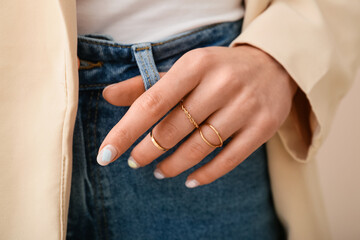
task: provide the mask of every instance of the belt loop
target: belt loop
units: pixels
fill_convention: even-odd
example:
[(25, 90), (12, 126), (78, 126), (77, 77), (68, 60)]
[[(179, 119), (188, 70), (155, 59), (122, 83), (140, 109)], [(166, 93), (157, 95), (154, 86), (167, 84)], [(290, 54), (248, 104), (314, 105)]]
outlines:
[(131, 46), (134, 55), (144, 83), (145, 89), (146, 91), (160, 79), (160, 76), (156, 67), (153, 56), (151, 48), (151, 43), (138, 43), (140, 44), (135, 44)]

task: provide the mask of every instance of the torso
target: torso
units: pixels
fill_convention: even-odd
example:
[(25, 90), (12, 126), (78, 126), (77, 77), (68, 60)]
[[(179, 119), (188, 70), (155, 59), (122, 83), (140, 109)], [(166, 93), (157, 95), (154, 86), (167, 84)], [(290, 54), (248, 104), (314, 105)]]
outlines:
[(244, 16), (244, 9), (240, 0), (176, 0), (170, 1), (154, 0), (150, 1), (132, 0), (120, 0), (122, 1), (106, 0), (99, 1), (93, 0), (77, 0), (77, 4), (78, 34), (104, 34), (112, 36), (114, 40), (123, 43), (131, 43), (156, 41), (175, 34), (203, 26), (215, 23), (238, 20)]

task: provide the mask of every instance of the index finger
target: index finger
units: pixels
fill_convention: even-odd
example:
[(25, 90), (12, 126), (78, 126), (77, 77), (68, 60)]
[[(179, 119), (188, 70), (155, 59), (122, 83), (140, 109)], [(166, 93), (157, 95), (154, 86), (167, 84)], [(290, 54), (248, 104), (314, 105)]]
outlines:
[(113, 161), (123, 154), (137, 139), (159, 120), (189, 92), (198, 84), (197, 75), (190, 72), (179, 71), (173, 67), (177, 64), (174, 65), (159, 81), (146, 91), (134, 102), (126, 113), (117, 124), (113, 127), (105, 138), (99, 149), (97, 160), (100, 165), (106, 165)]

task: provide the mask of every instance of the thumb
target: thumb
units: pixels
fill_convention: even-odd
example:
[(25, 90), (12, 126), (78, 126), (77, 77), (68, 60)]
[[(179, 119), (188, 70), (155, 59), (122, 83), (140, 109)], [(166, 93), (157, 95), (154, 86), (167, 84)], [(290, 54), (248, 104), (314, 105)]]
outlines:
[[(113, 84), (110, 85), (104, 88), (102, 94), (105, 100), (112, 104), (116, 106), (130, 106), (141, 94), (145, 92), (145, 89), (143, 81), (141, 75), (139, 75), (132, 78)], [(162, 72), (158, 74), (160, 75), (160, 79), (165, 73), (166, 72)]]

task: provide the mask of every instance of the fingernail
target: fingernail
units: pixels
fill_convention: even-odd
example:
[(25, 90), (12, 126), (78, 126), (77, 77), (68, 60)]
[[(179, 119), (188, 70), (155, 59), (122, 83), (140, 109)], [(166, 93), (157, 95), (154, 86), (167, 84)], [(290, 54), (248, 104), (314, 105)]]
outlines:
[(130, 154), (130, 157), (128, 159), (128, 163), (129, 167), (130, 167), (134, 169), (140, 168), (139, 167), (139, 165)]
[(163, 179), (165, 178), (165, 177), (161, 171), (161, 170), (157, 168), (154, 170), (154, 174), (155, 178), (160, 179), (158, 180)]
[(112, 161), (116, 155), (117, 153), (116, 148), (111, 145), (106, 145), (100, 152), (97, 157), (97, 160), (100, 165), (106, 165)]
[(199, 186), (199, 182), (197, 180), (193, 179), (189, 180), (188, 179), (185, 183), (186, 187), (190, 188), (194, 188), (198, 186)]

